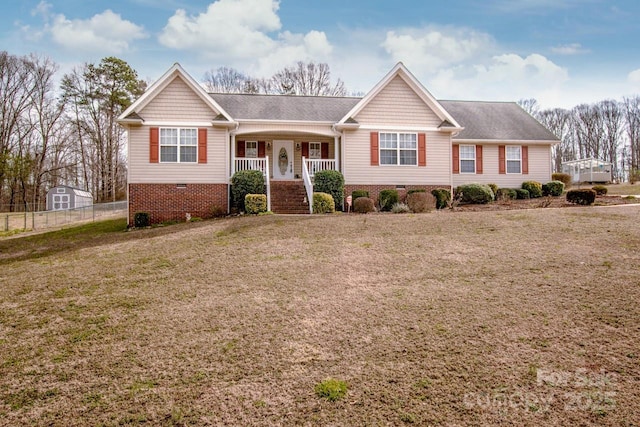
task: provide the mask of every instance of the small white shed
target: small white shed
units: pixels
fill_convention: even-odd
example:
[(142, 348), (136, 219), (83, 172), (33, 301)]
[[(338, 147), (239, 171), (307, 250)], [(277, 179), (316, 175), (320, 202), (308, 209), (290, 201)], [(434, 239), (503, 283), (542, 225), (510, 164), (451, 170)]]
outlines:
[(588, 182), (591, 183), (604, 183), (611, 182), (612, 178), (612, 163), (592, 158), (575, 160), (562, 163), (562, 172), (570, 175), (574, 183)]
[(81, 189), (68, 186), (59, 186), (52, 188), (48, 191), (46, 200), (47, 210), (63, 210), (80, 208), (94, 205), (93, 204), (93, 198), (91, 193)]

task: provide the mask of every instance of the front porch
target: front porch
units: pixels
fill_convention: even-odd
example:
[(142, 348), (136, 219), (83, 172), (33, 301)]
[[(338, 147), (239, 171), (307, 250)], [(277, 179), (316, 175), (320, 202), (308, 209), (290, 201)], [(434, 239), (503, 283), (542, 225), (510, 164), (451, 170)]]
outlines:
[(283, 134), (271, 135), (270, 134), (255, 134), (231, 135), (231, 158), (230, 177), (238, 171), (255, 170), (262, 172), (265, 178), (267, 198), (267, 209), (277, 213), (312, 213), (313, 180), (316, 173), (326, 170), (340, 170), (340, 148), (338, 136)]

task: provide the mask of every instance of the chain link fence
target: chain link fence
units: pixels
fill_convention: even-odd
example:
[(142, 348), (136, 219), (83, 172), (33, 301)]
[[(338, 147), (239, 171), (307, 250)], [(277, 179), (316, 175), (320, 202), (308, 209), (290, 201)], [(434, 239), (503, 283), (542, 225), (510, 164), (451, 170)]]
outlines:
[(97, 219), (127, 217), (128, 213), (127, 200), (118, 202), (97, 204), (90, 206), (75, 209), (52, 211), (24, 212), (18, 213), (0, 213), (0, 231), (7, 232), (17, 230), (33, 230), (44, 229), (79, 222), (95, 221)]

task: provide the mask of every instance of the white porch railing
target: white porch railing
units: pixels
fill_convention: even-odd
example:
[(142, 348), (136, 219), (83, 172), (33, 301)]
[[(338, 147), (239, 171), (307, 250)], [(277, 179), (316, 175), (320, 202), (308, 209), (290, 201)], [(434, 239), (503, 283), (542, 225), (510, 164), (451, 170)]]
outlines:
[(267, 156), (263, 158), (236, 158), (233, 165), (232, 176), (235, 172), (239, 171), (248, 170), (257, 170), (262, 172), (265, 178), (266, 187), (267, 205), (267, 210), (270, 211), (271, 209), (270, 180), (269, 157)]
[(312, 177), (318, 172), (326, 170), (336, 170), (336, 159), (306, 159), (306, 164), (310, 177)]
[(309, 161), (302, 156), (302, 175), (308, 201), (310, 214), (313, 214), (313, 185), (311, 179), (307, 162)]

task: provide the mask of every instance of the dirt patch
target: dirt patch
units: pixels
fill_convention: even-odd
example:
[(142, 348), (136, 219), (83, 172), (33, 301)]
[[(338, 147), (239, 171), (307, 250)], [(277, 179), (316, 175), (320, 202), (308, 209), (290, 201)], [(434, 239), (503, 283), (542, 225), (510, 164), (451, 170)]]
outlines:
[[(55, 249), (31, 257), (10, 252), (25, 250), (15, 240), (3, 247), (3, 262), (0, 278), (0, 424), (13, 425), (348, 425), (413, 423), (423, 425), (634, 425), (640, 412), (639, 355), (640, 284), (637, 273), (640, 257), (639, 207), (604, 208), (588, 208), (383, 215), (271, 216), (231, 219), (109, 235), (83, 242), (78, 235), (61, 243), (42, 242)], [(316, 396), (313, 386), (329, 377), (347, 381), (349, 389), (345, 399), (331, 403)]]

